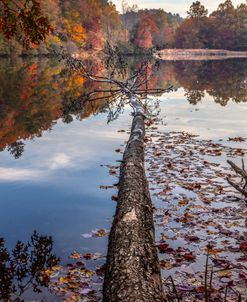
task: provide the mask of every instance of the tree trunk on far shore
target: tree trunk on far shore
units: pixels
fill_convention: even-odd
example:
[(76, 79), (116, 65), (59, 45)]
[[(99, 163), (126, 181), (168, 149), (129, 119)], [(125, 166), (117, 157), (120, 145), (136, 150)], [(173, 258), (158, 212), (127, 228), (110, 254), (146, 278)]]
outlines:
[(146, 178), (144, 164), (144, 143), (145, 127), (144, 122), (145, 116), (138, 111), (134, 116), (130, 137), (125, 150), (120, 172), (119, 191), (117, 208), (109, 238), (109, 242), (107, 260), (105, 278), (103, 290), (103, 302), (165, 302), (161, 279), (159, 262), (157, 252), (155, 245), (153, 216), (152, 209), (152, 204), (148, 187), (148, 183)]

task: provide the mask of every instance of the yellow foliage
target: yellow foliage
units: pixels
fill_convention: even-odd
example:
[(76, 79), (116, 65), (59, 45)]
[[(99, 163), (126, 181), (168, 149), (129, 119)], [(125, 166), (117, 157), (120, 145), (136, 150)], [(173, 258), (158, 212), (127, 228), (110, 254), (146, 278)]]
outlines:
[(74, 78), (74, 84), (78, 86), (84, 85), (83, 84), (85, 80), (84, 77), (80, 76), (78, 76)]
[(86, 37), (84, 28), (80, 24), (76, 24), (72, 26), (72, 30), (71, 35), (72, 39), (77, 42), (81, 42), (85, 40)]
[(54, 68), (52, 71), (54, 75), (59, 75), (60, 74), (62, 70), (61, 66)]
[(48, 44), (54, 44), (61, 45), (61, 41), (59, 37), (53, 35), (49, 35), (46, 41)]

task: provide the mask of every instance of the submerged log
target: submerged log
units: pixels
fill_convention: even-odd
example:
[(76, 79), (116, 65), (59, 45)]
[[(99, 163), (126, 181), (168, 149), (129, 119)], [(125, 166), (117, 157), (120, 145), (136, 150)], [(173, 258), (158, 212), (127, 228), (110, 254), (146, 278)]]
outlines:
[(159, 262), (155, 243), (152, 204), (148, 187), (148, 183), (146, 178), (144, 164), (144, 137), (145, 133), (144, 116), (141, 112), (135, 111), (130, 137), (125, 150), (121, 167), (117, 208), (109, 238), (108, 252), (105, 277), (103, 289), (103, 302), (161, 302), (165, 301), (162, 287)]

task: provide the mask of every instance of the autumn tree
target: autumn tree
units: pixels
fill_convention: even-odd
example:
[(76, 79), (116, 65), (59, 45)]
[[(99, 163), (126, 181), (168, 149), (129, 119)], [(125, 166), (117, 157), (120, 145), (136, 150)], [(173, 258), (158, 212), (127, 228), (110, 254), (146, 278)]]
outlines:
[(126, 0), (123, 0), (121, 4), (122, 4), (122, 14), (125, 14), (129, 12), (137, 12), (139, 10), (137, 5), (135, 4), (134, 3), (131, 7)]
[(216, 49), (239, 50), (247, 50), (247, 29), (246, 25), (247, 15), (247, 4), (242, 4), (235, 8), (231, 0), (227, 0), (224, 2), (219, 4), (218, 8), (207, 18), (207, 11), (204, 6), (199, 3), (201, 2), (195, 2), (192, 4), (188, 13), (188, 17), (177, 30), (175, 40), (175, 46), (179, 48), (207, 48)]
[(146, 16), (144, 15), (140, 20), (136, 26), (136, 30), (134, 42), (137, 47), (143, 49), (147, 50), (153, 46), (152, 35), (153, 32), (157, 32), (158, 30), (157, 26), (153, 17), (154, 16)]
[(182, 19), (179, 15), (172, 15), (171, 13), (167, 13), (161, 9), (153, 9), (147, 10), (140, 10), (137, 12), (128, 12), (122, 17), (125, 25), (126, 25), (129, 32), (129, 38), (132, 43), (139, 48), (147, 49), (153, 47), (157, 49), (161, 49), (167, 47), (172, 47), (175, 32), (180, 23), (181, 23)]
[(207, 8), (206, 10), (204, 6), (204, 5), (201, 4), (200, 1), (196, 1), (195, 3), (194, 1), (190, 7), (189, 11), (187, 11), (188, 17), (191, 18), (202, 18), (207, 16), (208, 12)]
[(51, 30), (51, 28), (48, 19), (42, 13), (41, 9), (40, 2), (36, 0), (20, 0), (14, 1), (4, 0), (0, 0), (0, 30), (3, 34), (6, 39), (10, 39), (15, 37), (22, 42), (25, 47), (29, 47), (33, 44), (38, 44), (44, 40)]

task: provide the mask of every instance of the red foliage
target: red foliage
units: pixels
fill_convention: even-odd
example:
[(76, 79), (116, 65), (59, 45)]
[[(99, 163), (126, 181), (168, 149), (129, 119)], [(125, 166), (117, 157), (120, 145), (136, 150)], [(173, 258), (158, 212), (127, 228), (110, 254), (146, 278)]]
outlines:
[(156, 24), (153, 16), (145, 15), (140, 19), (140, 20), (137, 25), (136, 36), (134, 42), (139, 48), (147, 49), (152, 47), (153, 46), (152, 39), (152, 33), (156, 33), (158, 30), (158, 28)]
[(15, 36), (19, 38), (27, 48), (32, 44), (38, 44), (45, 39), (45, 37), (50, 33), (51, 29), (48, 19), (42, 15), (40, 3), (36, 0), (23, 0), (17, 5), (14, 1), (10, 1), (0, 0), (0, 8), (3, 12), (0, 16), (0, 30), (4, 35), (6, 39), (10, 39)]

